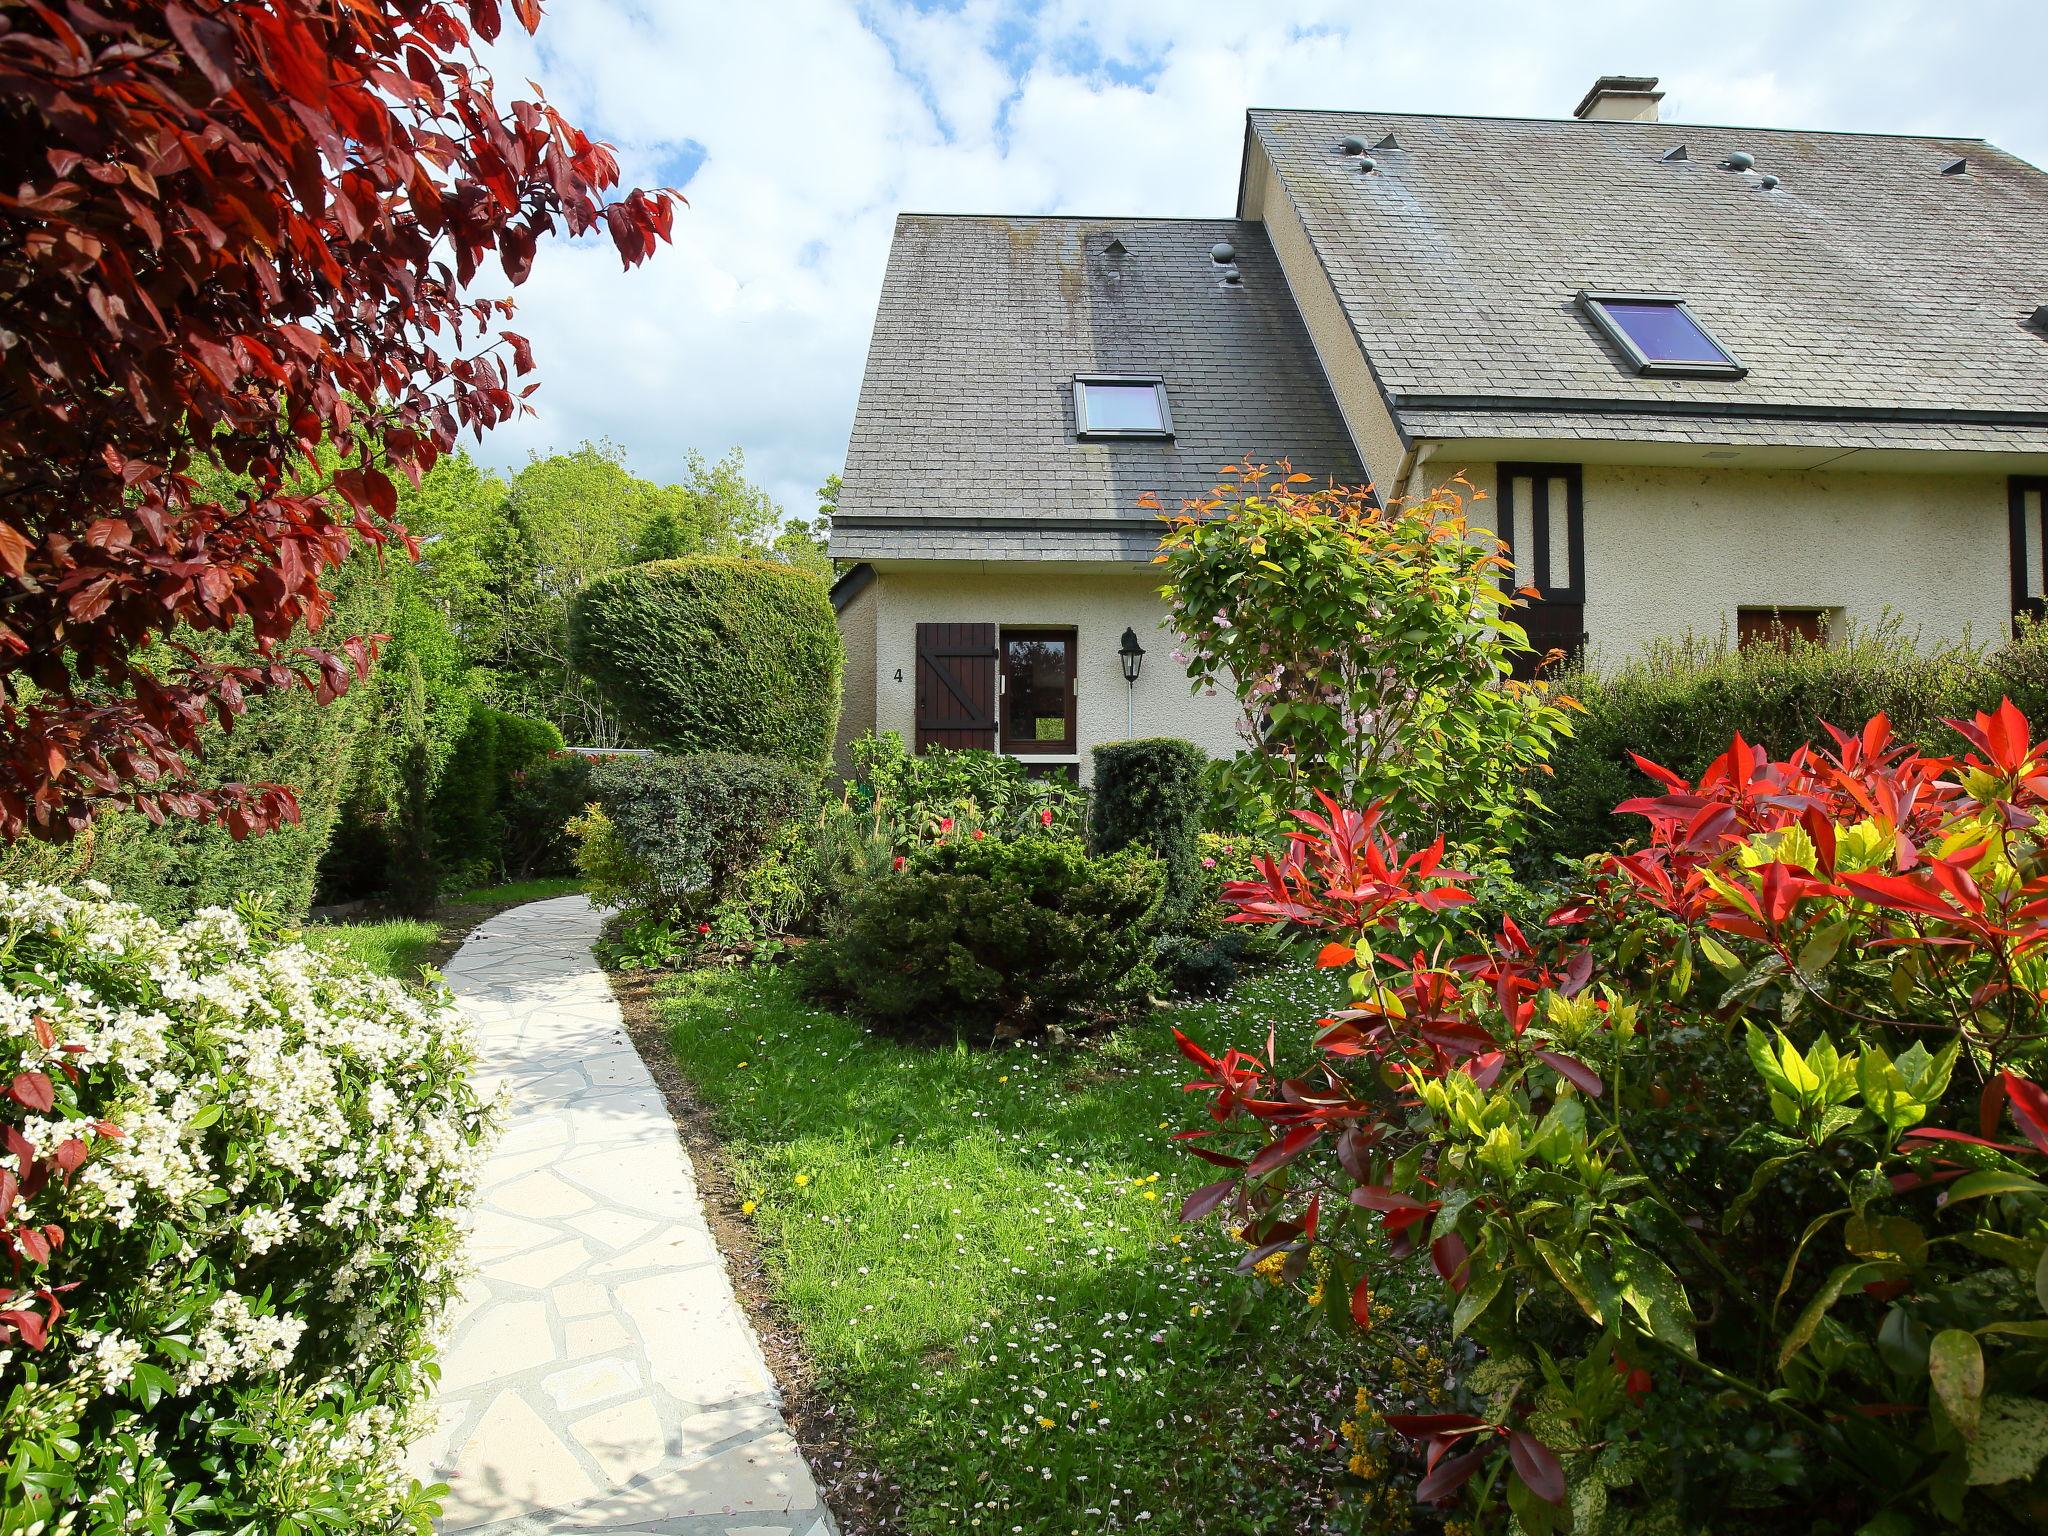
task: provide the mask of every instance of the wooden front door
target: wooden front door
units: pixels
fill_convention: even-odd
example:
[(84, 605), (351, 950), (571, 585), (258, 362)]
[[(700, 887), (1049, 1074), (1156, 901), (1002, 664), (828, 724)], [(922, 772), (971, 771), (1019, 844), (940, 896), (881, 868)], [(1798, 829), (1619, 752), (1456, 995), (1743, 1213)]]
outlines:
[(922, 754), (930, 747), (994, 749), (996, 743), (997, 633), (995, 624), (955, 623), (919, 623), (917, 629), (915, 752)]

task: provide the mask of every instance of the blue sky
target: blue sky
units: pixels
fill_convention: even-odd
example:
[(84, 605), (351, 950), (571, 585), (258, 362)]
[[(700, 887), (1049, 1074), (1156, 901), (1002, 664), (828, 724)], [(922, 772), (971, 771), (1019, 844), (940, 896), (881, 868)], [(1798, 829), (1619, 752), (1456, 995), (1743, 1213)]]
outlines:
[(640, 474), (672, 477), (689, 452), (744, 447), (751, 471), (793, 512), (810, 512), (814, 487), (841, 464), (894, 216), (899, 210), (1212, 216), (1231, 213), (1245, 110), (1250, 105), (1565, 117), (1598, 73), (1660, 75), (1667, 120), (1977, 136), (2048, 165), (2047, 7), (2038, 0), (1399, 0), (868, 0), (552, 0), (538, 38), (505, 40), (490, 59), (505, 92), (533, 79), (582, 126), (618, 146), (630, 182), (680, 184), (689, 198), (673, 247), (626, 275), (605, 242), (545, 247), (517, 301), (541, 368), (535, 416), (493, 433), (480, 456), (501, 468), (590, 437), (616, 441)]

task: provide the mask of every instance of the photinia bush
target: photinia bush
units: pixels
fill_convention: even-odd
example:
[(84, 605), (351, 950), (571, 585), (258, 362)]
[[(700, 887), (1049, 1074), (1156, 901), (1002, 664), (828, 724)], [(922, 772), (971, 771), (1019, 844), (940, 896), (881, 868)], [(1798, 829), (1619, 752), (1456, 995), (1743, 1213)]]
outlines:
[[(2048, 748), (2011, 704), (1953, 725), (1970, 750), (1938, 759), (1895, 741), (1884, 718), (1778, 761), (1739, 738), (1695, 783), (1638, 758), (1657, 789), (1618, 808), (1648, 827), (1641, 850), (1589, 862), (1584, 889), (1535, 934), (1510, 921), (1474, 951), (1432, 941), (1468, 882), (1432, 849), (1404, 855), (1371, 810), (1303, 814), (1287, 853), (1225, 889), (1239, 923), (1296, 923), (1326, 934), (1320, 964), (1346, 976), (1345, 998), (1312, 1031), (1214, 1055), (1183, 1037), (1215, 1124), (1181, 1134), (1187, 1149), (1228, 1172), (1186, 1199), (1189, 1220), (1223, 1210), (1249, 1246), (1245, 1262), (1306, 1275), (1333, 1322), (1374, 1331), (1439, 1318), (1472, 1360), (1451, 1401), (1356, 1420), (1420, 1456), (1418, 1499), (1490, 1530), (1829, 1532), (1892, 1536), (1938, 1524), (1979, 1532), (2041, 1530), (2048, 1501), (2048, 1091)], [(1414, 1274), (1440, 1298), (1405, 1318), (1380, 1306)]]
[(1303, 489), (1310, 477), (1249, 463), (1233, 467), (1238, 478), (1171, 516), (1158, 556), (1190, 678), (1197, 689), (1231, 688), (1240, 700), (1245, 751), (1218, 766), (1219, 783), (1239, 820), (1269, 826), (1320, 791), (1348, 804), (1384, 802), (1389, 820), (1405, 834), (1490, 845), (1508, 842), (1540, 802), (1536, 781), (1552, 744), (1571, 733), (1563, 699), (1545, 683), (1511, 679), (1513, 657), (1530, 649), (1524, 632), (1507, 615), (1516, 598), (1500, 584), (1513, 570), (1495, 538), (1474, 535), (1457, 482), (1383, 507), (1368, 486)]
[(427, 1528), (432, 1497), (399, 1470), (426, 1384), (434, 1327), (458, 1280), (459, 1212), (472, 1196), (491, 1113), (468, 1084), (473, 1058), (462, 1013), (214, 909), (167, 930), (133, 906), (33, 885), (0, 885), (0, 1285), (0, 1531), (386, 1531)]
[[(180, 782), (208, 717), (230, 726), (250, 695), (306, 687), (324, 704), (366, 671), (366, 638), (287, 655), (296, 626), (317, 630), (328, 609), (321, 578), (356, 542), (406, 544), (393, 475), (416, 479), (468, 429), (480, 433), (518, 411), (533, 358), (525, 339), (501, 328), (510, 301), (463, 294), (491, 256), (509, 286), (526, 280), (540, 237), (605, 229), (629, 267), (669, 237), (677, 193), (633, 191), (614, 199), (618, 161), (542, 100), (500, 102), (471, 42), (499, 34), (500, 0), (0, 0), (0, 601), (0, 836), (68, 840), (102, 804), (131, 804), (152, 816), (212, 817), (239, 837), (295, 818), (284, 786)], [(253, 660), (221, 661), (175, 639), (179, 629), (246, 635)], [(224, 493), (201, 473), (216, 463), (247, 485)], [(521, 26), (537, 27), (540, 0), (510, 0)]]

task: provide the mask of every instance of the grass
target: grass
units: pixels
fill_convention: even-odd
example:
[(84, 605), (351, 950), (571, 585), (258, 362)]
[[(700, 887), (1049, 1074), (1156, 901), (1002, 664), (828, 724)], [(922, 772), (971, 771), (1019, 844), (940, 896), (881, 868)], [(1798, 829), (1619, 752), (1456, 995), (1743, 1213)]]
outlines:
[(893, 1043), (798, 1001), (787, 976), (763, 969), (697, 972), (674, 980), (659, 1002), (681, 1067), (713, 1110), (729, 1169), (763, 1238), (771, 1282), (870, 1472), (899, 1491), (898, 1524), (912, 1532), (1063, 1533), (1089, 1531), (1291, 1532), (1347, 1528), (1329, 1518), (1341, 1492), (1344, 1453), (1333, 1431), (1359, 1382), (1342, 1342), (1318, 1325), (1301, 1295), (1232, 1271), (1242, 1250), (1214, 1224), (1181, 1228), (1176, 1206), (1208, 1168), (1173, 1151), (1169, 1134), (1198, 1120), (1167, 1022), (1212, 1045), (1264, 1039), (1269, 1022), (1297, 1028), (1327, 1007), (1327, 983), (1297, 966), (1254, 981), (1225, 1002), (1185, 1006), (1081, 1048), (923, 1049)]
[(379, 973), (407, 981), (417, 981), (420, 969), (441, 933), (434, 922), (415, 918), (358, 923), (310, 923), (303, 929), (308, 943), (329, 954), (346, 958)]
[(583, 882), (576, 878), (547, 878), (514, 882), (476, 889), (445, 898), (444, 905), (464, 905), (485, 903), (506, 906), (550, 899), (578, 893), (583, 889)]

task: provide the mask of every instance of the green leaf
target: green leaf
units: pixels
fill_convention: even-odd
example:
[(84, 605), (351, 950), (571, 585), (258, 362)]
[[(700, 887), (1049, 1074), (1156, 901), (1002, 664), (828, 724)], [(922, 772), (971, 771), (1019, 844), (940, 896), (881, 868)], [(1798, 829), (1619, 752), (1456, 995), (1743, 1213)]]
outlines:
[(1975, 1440), (1979, 1429), (1984, 1381), (1984, 1365), (1980, 1344), (1974, 1335), (1962, 1329), (1947, 1329), (1937, 1334), (1931, 1342), (1928, 1362), (1932, 1397), (1966, 1440)]
[(2034, 1281), (2036, 1298), (2045, 1312), (2048, 1312), (2048, 1245), (2044, 1245), (2042, 1255), (2036, 1266)]
[(1534, 1239), (1531, 1244), (1564, 1289), (1596, 1325), (1604, 1325), (1605, 1320), (1603, 1310), (1576, 1263), (1565, 1253), (1546, 1239)]
[(1486, 1311), (1501, 1289), (1507, 1273), (1507, 1266), (1496, 1262), (1482, 1270), (1477, 1267), (1487, 1256), (1483, 1247), (1474, 1258), (1474, 1270), (1466, 1289), (1459, 1297), (1453, 1314), (1453, 1338), (1459, 1336)]
[(1726, 976), (1732, 978), (1740, 974), (1743, 968), (1741, 960), (1710, 934), (1701, 932), (1697, 941), (1701, 953), (1706, 959)]
[(1788, 1154), (1769, 1158), (1758, 1166), (1747, 1188), (1731, 1205), (1723, 1218), (1722, 1229), (1724, 1234), (1733, 1232), (1749, 1208), (1760, 1195), (1777, 1172), (1803, 1154), (1804, 1148), (1801, 1154)]
[(2048, 1319), (2032, 1321), (1997, 1321), (1975, 1330), (1978, 1335), (1996, 1334), (2031, 1338), (2048, 1339)]
[(1809, 1342), (1826, 1314), (1848, 1285), (1874, 1267), (1860, 1262), (1838, 1266), (1832, 1271), (1801, 1311), (1790, 1330), (1781, 1342), (1777, 1358), (1777, 1366), (1781, 1374)]
[(1989, 1170), (1969, 1174), (1955, 1181), (1947, 1191), (1947, 1203), (1951, 1205), (1966, 1200), (1994, 1195), (2021, 1193), (2048, 1194), (2048, 1186), (2019, 1174), (1995, 1170)]
[(1621, 1241), (1610, 1245), (1611, 1270), (1622, 1299), (1654, 1338), (1690, 1356), (1695, 1353), (1692, 1315), (1682, 1285), (1668, 1267), (1648, 1251)]
[(1843, 942), (1856, 925), (1850, 920), (1840, 920), (1815, 930), (1802, 948), (1797, 958), (1797, 968), (1809, 978), (1816, 978), (1831, 963)]
[(1991, 1486), (2030, 1478), (2048, 1450), (2048, 1400), (1995, 1394), (1983, 1400), (1977, 1434), (1968, 1451), (1968, 1485)]

